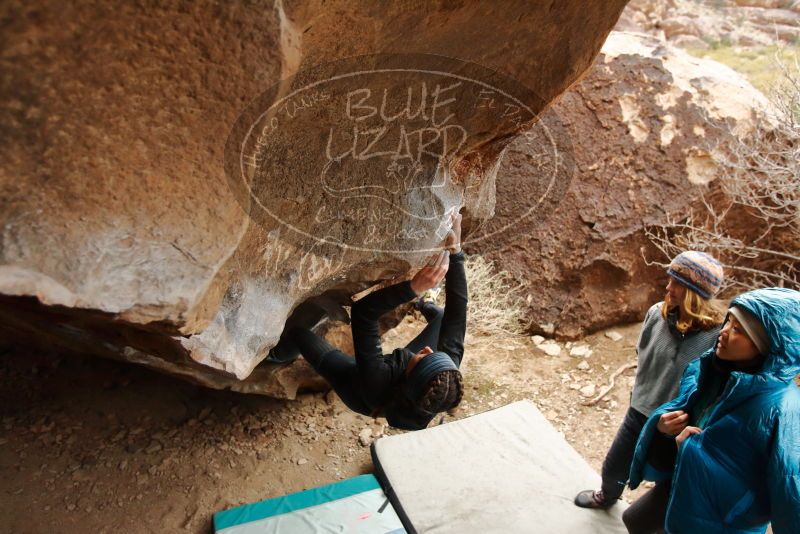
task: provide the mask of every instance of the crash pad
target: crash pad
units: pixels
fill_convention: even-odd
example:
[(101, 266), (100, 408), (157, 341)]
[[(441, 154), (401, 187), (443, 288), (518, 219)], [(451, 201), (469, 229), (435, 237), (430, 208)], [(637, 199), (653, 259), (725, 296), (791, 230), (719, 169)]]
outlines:
[(600, 488), (600, 477), (547, 420), (530, 401), (521, 401), (473, 416), (420, 431), (383, 437), (372, 444), (373, 462), (377, 476), (408, 531), (429, 534), (475, 532), (588, 534), (625, 534), (626, 530), (621, 520), (624, 503), (620, 502), (608, 511), (583, 509), (573, 505), (574, 496), (581, 490)]

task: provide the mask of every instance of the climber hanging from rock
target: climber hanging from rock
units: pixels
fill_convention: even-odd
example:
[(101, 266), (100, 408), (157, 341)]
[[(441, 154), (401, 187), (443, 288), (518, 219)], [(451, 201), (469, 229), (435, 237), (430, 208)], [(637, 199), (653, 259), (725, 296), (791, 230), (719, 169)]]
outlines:
[[(301, 354), (317, 372), (327, 380), (345, 404), (351, 409), (364, 415), (386, 418), (390, 426), (411, 430), (424, 429), (437, 414), (456, 407), (463, 397), (463, 380), (459, 368), (463, 356), (468, 297), (463, 254), (461, 250), (461, 214), (453, 214), (452, 227), (444, 241), (444, 250), (436, 254), (409, 280), (373, 292), (353, 304), (351, 310), (351, 325), (355, 358), (335, 348), (307, 328), (295, 326), (286, 331), (279, 342), (270, 352), (268, 361), (289, 362)], [(420, 302), (420, 308), (429, 323), (409, 344), (386, 355), (382, 354), (378, 320), (382, 315), (436, 287), (445, 278), (446, 304), (444, 310), (429, 302)]]

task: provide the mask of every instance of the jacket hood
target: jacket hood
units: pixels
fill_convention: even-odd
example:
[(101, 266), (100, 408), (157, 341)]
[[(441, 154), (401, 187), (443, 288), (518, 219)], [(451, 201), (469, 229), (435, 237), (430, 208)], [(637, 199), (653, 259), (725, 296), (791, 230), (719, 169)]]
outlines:
[(760, 321), (766, 332), (770, 343), (769, 353), (765, 355), (765, 361), (759, 374), (771, 375), (783, 381), (792, 381), (800, 372), (800, 292), (784, 288), (768, 288), (751, 291), (740, 295), (731, 301), (731, 306), (741, 307), (753, 315)]

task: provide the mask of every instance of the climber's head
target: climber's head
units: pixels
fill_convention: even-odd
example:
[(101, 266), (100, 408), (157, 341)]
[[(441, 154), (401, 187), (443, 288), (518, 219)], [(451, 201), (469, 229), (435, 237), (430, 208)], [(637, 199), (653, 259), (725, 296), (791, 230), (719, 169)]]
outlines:
[(454, 408), (459, 404), (463, 395), (463, 383), (462, 376), (452, 358), (445, 353), (432, 351), (429, 347), (425, 347), (413, 356), (406, 369), (406, 379), (404, 387), (404, 394), (418, 410), (430, 414), (434, 414)]
[(695, 328), (708, 330), (721, 324), (724, 317), (724, 310), (715, 299), (724, 282), (724, 273), (722, 265), (714, 258), (706, 253), (695, 251), (685, 251), (675, 257), (670, 264), (667, 273), (669, 278), (661, 311), (662, 318), (667, 319), (670, 312), (677, 309), (679, 313), (676, 328), (683, 333)]

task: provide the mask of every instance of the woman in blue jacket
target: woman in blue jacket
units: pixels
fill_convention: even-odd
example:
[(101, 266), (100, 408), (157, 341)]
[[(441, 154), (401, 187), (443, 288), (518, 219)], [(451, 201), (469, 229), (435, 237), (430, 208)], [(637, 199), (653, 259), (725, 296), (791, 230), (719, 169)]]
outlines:
[(630, 474), (630, 486), (635, 489), (643, 479), (655, 481), (672, 478), (671, 492), (658, 492), (658, 485), (633, 504), (622, 516), (630, 533), (667, 531), (674, 534), (691, 533), (763, 533), (771, 521), (774, 534), (800, 534), (800, 391), (793, 381), (800, 371), (800, 292), (780, 287), (748, 292), (734, 299), (716, 346), (688, 366), (682, 379), (678, 397), (655, 410), (648, 419), (638, 442)]

